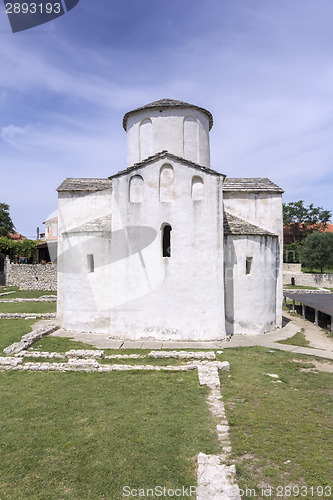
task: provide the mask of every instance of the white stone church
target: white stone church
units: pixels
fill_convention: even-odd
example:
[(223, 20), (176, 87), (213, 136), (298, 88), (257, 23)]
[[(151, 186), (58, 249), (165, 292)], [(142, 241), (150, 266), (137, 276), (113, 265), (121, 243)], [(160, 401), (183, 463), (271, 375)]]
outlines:
[(203, 341), (220, 340), (234, 334), (257, 334), (281, 328), (282, 312), (282, 189), (266, 178), (231, 178), (210, 168), (209, 132), (213, 125), (213, 118), (210, 112), (198, 106), (165, 98), (124, 114), (123, 126), (127, 134), (127, 168), (105, 179), (91, 178), (66, 179), (59, 187), (58, 320), (63, 328), (76, 331), (103, 333), (114, 339), (143, 339)]

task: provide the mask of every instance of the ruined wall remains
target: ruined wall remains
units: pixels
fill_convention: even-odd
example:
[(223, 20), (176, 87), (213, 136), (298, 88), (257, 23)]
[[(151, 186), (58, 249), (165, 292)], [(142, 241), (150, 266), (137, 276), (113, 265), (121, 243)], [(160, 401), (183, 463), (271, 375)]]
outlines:
[(295, 285), (301, 286), (322, 287), (333, 288), (333, 274), (322, 274), (295, 272), (283, 272), (283, 285), (291, 284), (291, 278), (295, 278)]
[(9, 259), (6, 259), (5, 268), (6, 286), (17, 286), (24, 290), (40, 290), (57, 291), (57, 265), (53, 264), (18, 264), (10, 263)]

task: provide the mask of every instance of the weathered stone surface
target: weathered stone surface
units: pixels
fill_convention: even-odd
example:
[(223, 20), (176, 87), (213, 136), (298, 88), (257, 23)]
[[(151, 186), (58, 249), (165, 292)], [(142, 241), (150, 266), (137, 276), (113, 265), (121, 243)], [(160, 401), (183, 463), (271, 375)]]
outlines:
[(296, 297), (298, 293), (307, 294), (318, 294), (322, 295), (323, 294), (327, 295), (328, 293), (330, 296), (331, 292), (332, 291), (319, 288), (321, 289), (314, 289), (316, 290), (308, 289), (284, 289), (284, 292), (288, 293), (288, 295), (295, 295), (296, 301), (297, 299)]
[(109, 179), (93, 178), (66, 178), (58, 188), (57, 191), (61, 192), (62, 191), (67, 191), (71, 192), (78, 191), (99, 191), (108, 190), (112, 188), (112, 183)]
[(33, 313), (35, 314), (27, 313), (0, 313), (0, 319), (22, 319), (29, 318), (36, 319), (34, 318), (45, 319), (53, 319), (56, 317), (56, 313)]
[(235, 475), (236, 471), (234, 465), (228, 466), (223, 462), (223, 457), (216, 455), (206, 455), (201, 452), (198, 456), (198, 468), (197, 477), (198, 483), (197, 496), (197, 500), (205, 500), (209, 499), (222, 500), (241, 500), (240, 491), (238, 486), (235, 482)]
[(44, 290), (57, 291), (57, 264), (18, 264), (10, 263), (9, 259), (5, 259), (5, 264), (6, 286), (17, 286), (24, 290)]
[(145, 355), (135, 354), (127, 354), (123, 355), (119, 354), (118, 355), (114, 354), (116, 355), (106, 355), (105, 354), (104, 359), (142, 359), (146, 357)]
[(0, 366), (4, 366), (15, 367), (23, 363), (23, 358), (4, 357), (0, 357)]
[(48, 358), (50, 359), (55, 358), (62, 359), (66, 359), (66, 355), (56, 352), (35, 351), (22, 351), (20, 352), (15, 354), (16, 357), (19, 356), (34, 358)]
[(42, 298), (44, 297), (36, 298), (16, 298), (12, 299), (0, 300), (0, 303), (48, 303), (52, 303), (57, 301), (57, 296), (52, 296), (54, 297), (49, 296), (49, 297)]
[[(295, 285), (301, 286), (322, 287), (333, 288), (333, 274), (324, 274), (326, 273), (320, 274), (311, 273), (295, 272), (289, 272), (285, 271), (283, 274), (283, 285), (291, 284), (291, 278), (295, 278)], [(301, 291), (304, 293), (304, 290)]]
[(200, 385), (208, 385), (208, 387), (220, 387), (220, 382), (218, 374), (218, 369), (215, 367), (210, 367), (199, 365), (198, 366), (198, 371), (199, 381)]
[(231, 234), (232, 235), (264, 235), (262, 236), (269, 235), (273, 234), (261, 228), (235, 216), (226, 212), (224, 214), (224, 234), (227, 235)]
[(2, 351), (7, 355), (14, 354), (26, 349), (35, 342), (40, 339), (44, 336), (56, 331), (59, 327), (53, 323), (49, 323), (40, 328), (37, 328), (27, 334), (23, 335), (20, 342), (14, 343), (6, 348)]
[(198, 371), (199, 381), (200, 385), (207, 385), (211, 388), (220, 387), (220, 382), (219, 377), (218, 370), (230, 370), (230, 365), (227, 361), (223, 362), (217, 361), (208, 363), (204, 361), (197, 365)]
[(271, 181), (267, 178), (236, 178), (226, 177), (223, 186), (223, 192), (232, 191), (237, 191), (235, 192), (244, 191), (253, 191), (257, 193), (261, 191), (268, 192), (283, 193), (283, 189), (278, 186)]
[(70, 367), (82, 369), (86, 369), (97, 368), (100, 366), (98, 362), (94, 359), (82, 359), (72, 358), (68, 360), (67, 366)]
[[(67, 363), (53, 363), (39, 362), (35, 363), (31, 362), (24, 363), (23, 365), (13, 366), (12, 369), (18, 369), (38, 371), (48, 369), (58, 371), (99, 371), (103, 372), (118, 371), (131, 371), (135, 370), (144, 371), (189, 371), (197, 369), (201, 365), (195, 364), (190, 364), (175, 366), (169, 365), (165, 366), (147, 365), (136, 365), (114, 364), (110, 365), (106, 364), (99, 364), (96, 359), (70, 358)], [(23, 358), (26, 354), (26, 352), (21, 354)], [(21, 358), (14, 357), (16, 358), (9, 358), (16, 360)], [(213, 366), (213, 370), (217, 370), (217, 368)]]
[(103, 357), (104, 354), (104, 350), (70, 350), (65, 353), (66, 358), (67, 357), (72, 358), (77, 358), (81, 357), (86, 358), (99, 358)]
[(206, 352), (197, 352), (183, 351), (179, 351), (173, 350), (175, 351), (151, 351), (148, 355), (148, 357), (158, 359), (168, 358), (183, 359), (193, 359), (204, 360), (202, 359), (211, 360), (215, 360), (216, 358), (214, 351)]
[(201, 452), (198, 456), (198, 479), (197, 500), (205, 500), (209, 499), (222, 500), (241, 500), (240, 491), (235, 481), (235, 475), (236, 471), (234, 465), (230, 466), (227, 463), (227, 456), (232, 450), (229, 438), (229, 427), (220, 390), (220, 383), (218, 369), (225, 369), (229, 370), (230, 366), (228, 362), (214, 362), (208, 363), (204, 361), (197, 365), (200, 385), (207, 385), (210, 389), (208, 397), (208, 402), (211, 412), (220, 422), (216, 427), (218, 439), (224, 454), (216, 455), (206, 455)]

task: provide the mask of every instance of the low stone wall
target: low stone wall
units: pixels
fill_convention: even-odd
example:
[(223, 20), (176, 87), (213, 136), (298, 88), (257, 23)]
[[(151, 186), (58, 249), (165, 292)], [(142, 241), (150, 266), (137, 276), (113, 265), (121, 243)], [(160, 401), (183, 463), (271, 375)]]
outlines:
[(283, 263), (283, 272), (290, 272), (297, 273), (301, 272), (301, 264), (297, 263), (298, 264), (292, 263)]
[(283, 285), (291, 284), (291, 278), (295, 278), (295, 285), (317, 287), (324, 287), (333, 288), (333, 274), (320, 274), (302, 273), (283, 272)]
[(15, 264), (6, 259), (5, 266), (6, 286), (17, 286), (24, 290), (44, 290), (57, 291), (57, 268), (56, 264)]

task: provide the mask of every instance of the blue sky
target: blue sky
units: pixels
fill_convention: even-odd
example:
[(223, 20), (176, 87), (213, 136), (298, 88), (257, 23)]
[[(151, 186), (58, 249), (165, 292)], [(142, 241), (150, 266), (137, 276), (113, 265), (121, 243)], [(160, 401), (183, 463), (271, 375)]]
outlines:
[(157, 99), (166, 98), (180, 99), (206, 108), (214, 115), (214, 124), (211, 134), (211, 167), (232, 177), (268, 177), (285, 189), (285, 202), (303, 200), (333, 211), (333, 28), (333, 2), (329, 0), (183, 0), (163, 2), (159, 0), (124, 0), (117, 2), (109, 0), (80, 0), (79, 4), (64, 16), (37, 28), (13, 34), (2, 3), (0, 9), (0, 201), (10, 204), (12, 218), (18, 232), (35, 239), (36, 229), (57, 206), (57, 187), (65, 177), (106, 177), (126, 167), (126, 135), (122, 127), (122, 117), (127, 111)]

